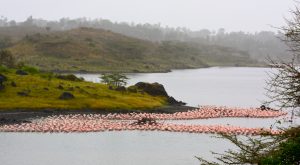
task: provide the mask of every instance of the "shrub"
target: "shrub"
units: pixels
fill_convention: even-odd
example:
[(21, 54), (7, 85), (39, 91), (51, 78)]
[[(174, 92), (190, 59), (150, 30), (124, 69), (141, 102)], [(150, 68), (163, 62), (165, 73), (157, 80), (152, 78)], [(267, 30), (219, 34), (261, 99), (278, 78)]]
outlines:
[(263, 160), (262, 158), (261, 164), (272, 165), (287, 165), (300, 164), (300, 127), (289, 128), (283, 135), (280, 136), (284, 139), (280, 144), (279, 147), (274, 151), (269, 153)]
[(99, 78), (101, 78), (101, 82), (106, 84), (110, 86), (118, 87), (125, 86), (127, 84), (128, 78), (125, 74), (119, 73), (104, 73), (106, 74), (101, 74), (103, 75)]

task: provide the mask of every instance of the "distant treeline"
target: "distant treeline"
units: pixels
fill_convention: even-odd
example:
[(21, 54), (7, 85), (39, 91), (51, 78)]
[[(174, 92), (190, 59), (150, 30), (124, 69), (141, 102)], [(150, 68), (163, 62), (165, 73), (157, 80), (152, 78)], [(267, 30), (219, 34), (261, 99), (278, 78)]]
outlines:
[[(216, 31), (212, 30), (204, 29), (197, 31), (193, 31), (186, 28), (181, 28), (163, 27), (159, 24), (140, 24), (121, 22), (115, 22), (105, 19), (93, 19), (81, 18), (75, 19), (63, 18), (57, 21), (51, 21), (40, 19), (36, 19), (30, 16), (23, 22), (17, 22), (13, 20), (9, 20), (4, 17), (0, 18), (0, 46), (1, 48), (1, 43), (8, 44), (10, 39), (9, 37), (20, 37), (15, 34), (6, 36), (9, 32), (9, 28), (15, 27), (13, 28), (21, 27), (26, 28), (28, 33), (31, 34), (35, 32), (44, 33), (54, 31), (60, 31), (74, 29), (80, 27), (100, 28), (132, 37), (156, 42), (165, 41), (173, 41), (194, 42), (229, 47), (248, 52), (252, 58), (263, 61), (268, 57), (276, 57), (285, 58), (288, 53), (287, 48), (280, 40), (283, 34), (267, 31), (263, 31), (254, 33), (236, 32), (226, 32), (226, 30), (222, 28)], [(1, 41), (5, 40), (5, 42), (1, 42)]]

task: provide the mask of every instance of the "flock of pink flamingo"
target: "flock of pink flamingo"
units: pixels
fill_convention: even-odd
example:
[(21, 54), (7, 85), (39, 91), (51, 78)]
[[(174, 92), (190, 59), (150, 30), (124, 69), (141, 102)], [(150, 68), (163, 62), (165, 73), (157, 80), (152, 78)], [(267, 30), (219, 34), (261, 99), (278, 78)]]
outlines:
[(288, 114), (285, 112), (279, 111), (271, 109), (269, 110), (263, 110), (256, 108), (244, 108), (232, 107), (232, 108), (224, 106), (219, 107), (213, 106), (202, 106), (198, 108), (197, 109), (184, 112), (178, 112), (170, 114), (148, 113), (136, 113), (118, 114), (98, 115), (98, 117), (102, 119), (117, 120), (137, 120), (141, 118), (150, 118), (158, 120), (180, 120), (203, 119), (214, 118), (229, 117), (241, 117), (260, 118), (264, 118), (277, 117), (282, 116)]
[[(197, 109), (185, 112), (179, 112), (171, 114), (145, 113), (135, 113), (121, 114), (117, 113), (109, 114), (84, 114), (62, 115), (51, 116), (35, 120), (31, 123), (12, 124), (0, 126), (0, 132), (74, 132), (95, 132), (110, 131), (133, 130), (162, 131), (177, 132), (200, 133), (219, 133), (232, 134), (255, 135), (268, 132), (274, 134), (279, 134), (280, 130), (275, 130), (259, 128), (245, 128), (236, 126), (222, 125), (196, 125), (174, 124), (159, 122), (165, 120), (178, 120), (199, 119), (203, 119), (225, 117), (239, 117), (266, 118), (282, 116), (288, 114), (281, 111), (267, 110), (263, 110), (252, 108), (247, 109), (209, 106), (204, 106)], [(147, 118), (160, 121), (153, 124), (146, 123), (144, 124), (136, 124), (135, 120), (139, 120), (143, 118)]]

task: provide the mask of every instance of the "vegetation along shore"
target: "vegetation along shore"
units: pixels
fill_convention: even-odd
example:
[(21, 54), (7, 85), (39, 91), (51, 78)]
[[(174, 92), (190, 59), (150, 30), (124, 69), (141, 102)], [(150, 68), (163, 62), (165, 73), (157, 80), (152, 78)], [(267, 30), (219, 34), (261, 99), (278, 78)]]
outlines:
[(153, 109), (166, 106), (181, 104), (167, 94), (163, 86), (157, 83), (152, 84), (146, 83), (139, 83), (129, 87), (119, 86), (121, 87), (111, 86), (106, 84), (87, 82), (73, 75), (62, 75), (51, 73), (40, 72), (36, 69), (31, 67), (23, 67), (23, 69), (9, 69), (2, 67), (0, 78), (1, 78), (0, 103), (0, 111), (7, 110), (80, 110), (84, 109), (95, 110), (138, 110)]

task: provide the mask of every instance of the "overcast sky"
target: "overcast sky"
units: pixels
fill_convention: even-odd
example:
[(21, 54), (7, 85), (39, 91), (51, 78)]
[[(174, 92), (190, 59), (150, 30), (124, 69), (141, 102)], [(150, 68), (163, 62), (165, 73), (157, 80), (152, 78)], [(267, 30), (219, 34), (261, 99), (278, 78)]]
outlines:
[(264, 30), (276, 30), (270, 26), (278, 27), (284, 25), (284, 17), (290, 17), (289, 10), (294, 8), (295, 3), (294, 0), (0, 0), (0, 16), (2, 16), (19, 21), (24, 21), (27, 17), (31, 15), (35, 18), (40, 18), (53, 20), (57, 20), (63, 17), (76, 18), (80, 17), (109, 19), (113, 21), (123, 22), (146, 23), (160, 23), (164, 26), (178, 27), (186, 27), (195, 30), (206, 28), (211, 30), (215, 30), (222, 27), (229, 31), (239, 31), (239, 30), (252, 32)]

